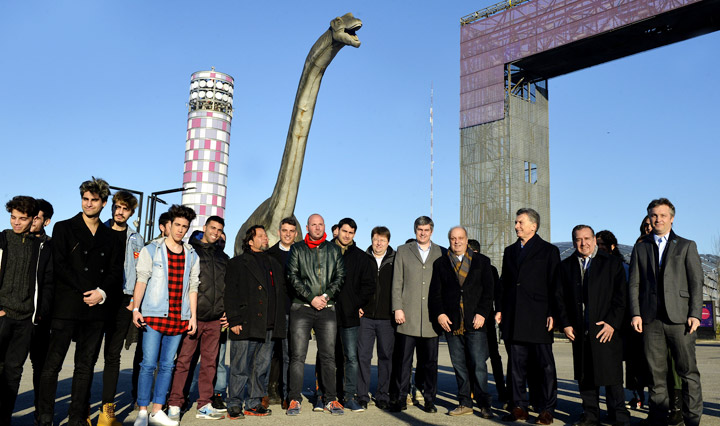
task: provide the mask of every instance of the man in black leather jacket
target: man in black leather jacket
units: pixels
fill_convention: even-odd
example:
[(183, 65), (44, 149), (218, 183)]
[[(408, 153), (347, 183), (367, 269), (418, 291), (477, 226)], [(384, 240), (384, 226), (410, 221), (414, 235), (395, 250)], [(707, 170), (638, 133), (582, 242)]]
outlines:
[(335, 302), (344, 280), (345, 270), (340, 248), (326, 240), (324, 219), (318, 214), (313, 214), (307, 220), (307, 234), (304, 241), (292, 245), (287, 267), (288, 282), (295, 294), (291, 308), (289, 333), (291, 358), (289, 372), (289, 400), (288, 415), (298, 415), (300, 411), (301, 394), (303, 379), (304, 364), (307, 352), (311, 329), (314, 329), (318, 344), (318, 350), (321, 365), (320, 372), (326, 411), (335, 414), (343, 414), (342, 406), (336, 401), (337, 397), (335, 382), (335, 363), (334, 352), (336, 341), (337, 325)]

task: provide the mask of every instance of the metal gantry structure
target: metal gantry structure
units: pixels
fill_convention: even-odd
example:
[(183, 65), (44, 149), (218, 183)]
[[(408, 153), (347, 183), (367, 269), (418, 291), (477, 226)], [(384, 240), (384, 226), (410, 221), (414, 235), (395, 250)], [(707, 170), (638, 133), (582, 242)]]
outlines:
[(720, 30), (720, 0), (630, 0), (619, 2), (612, 0), (519, 0), (499, 3), (462, 17), (460, 31), (460, 135), (461, 223), (468, 229), (470, 237), (480, 240), (483, 250), (497, 266), (501, 263), (504, 248), (515, 240), (513, 225), (516, 210), (523, 207), (535, 208), (541, 215), (540, 235), (547, 240), (550, 235), (549, 131), (547, 79), (714, 31)]

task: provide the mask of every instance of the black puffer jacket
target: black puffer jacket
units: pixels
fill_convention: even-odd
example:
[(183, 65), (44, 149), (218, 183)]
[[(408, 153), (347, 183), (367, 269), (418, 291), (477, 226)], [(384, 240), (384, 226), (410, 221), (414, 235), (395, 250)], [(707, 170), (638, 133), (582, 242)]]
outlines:
[(224, 304), (225, 276), (227, 264), (229, 257), (215, 244), (210, 244), (202, 242), (200, 238), (202, 234), (193, 234), (189, 241), (198, 254), (200, 262), (200, 283), (198, 291), (197, 304), (197, 319), (201, 321), (212, 321), (220, 319), (225, 311)]
[[(364, 306), (364, 317), (377, 320), (387, 320), (394, 319), (391, 308), (392, 290), (393, 268), (395, 253), (392, 247), (388, 246), (386, 253), (382, 260), (380, 267), (377, 269), (376, 284), (376, 290), (368, 303)], [(372, 250), (372, 245), (366, 252), (370, 258), (373, 265), (377, 265)]]

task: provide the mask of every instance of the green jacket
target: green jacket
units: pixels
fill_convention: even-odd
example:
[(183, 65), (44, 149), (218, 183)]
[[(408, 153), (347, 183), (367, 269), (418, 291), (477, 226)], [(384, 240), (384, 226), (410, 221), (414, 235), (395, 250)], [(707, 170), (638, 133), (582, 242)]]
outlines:
[(343, 284), (345, 276), (345, 269), (340, 248), (334, 244), (325, 241), (314, 249), (310, 249), (303, 240), (294, 244), (291, 248), (288, 262), (286, 267), (288, 281), (294, 293), (293, 303), (309, 304), (313, 298), (320, 295), (327, 294), (330, 300), (328, 304), (334, 304), (335, 297), (339, 292)]

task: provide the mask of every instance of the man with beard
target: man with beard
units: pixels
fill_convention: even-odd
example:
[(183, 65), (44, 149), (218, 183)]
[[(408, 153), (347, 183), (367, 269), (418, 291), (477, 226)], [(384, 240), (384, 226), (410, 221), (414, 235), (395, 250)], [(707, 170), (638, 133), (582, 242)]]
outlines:
[(264, 252), (268, 249), (268, 239), (264, 227), (260, 225), (254, 225), (248, 229), (243, 240), (243, 253), (229, 261), (226, 277), (225, 302), (230, 330), (230, 377), (228, 391), (228, 418), (234, 419), (250, 416), (266, 416), (272, 414), (271, 410), (264, 407), (261, 402), (263, 396), (267, 394), (267, 374), (272, 351), (272, 340), (285, 337), (285, 314), (284, 303), (285, 287), (283, 269), (279, 262)]

